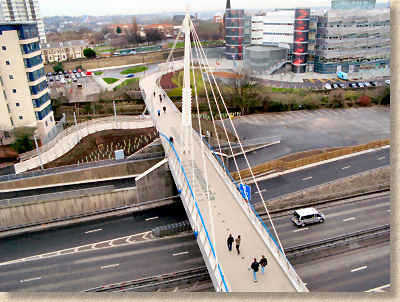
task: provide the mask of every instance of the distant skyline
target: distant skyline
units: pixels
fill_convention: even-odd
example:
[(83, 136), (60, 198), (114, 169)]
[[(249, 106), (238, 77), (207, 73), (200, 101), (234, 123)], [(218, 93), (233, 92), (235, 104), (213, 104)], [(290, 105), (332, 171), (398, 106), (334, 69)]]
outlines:
[[(39, 0), (40, 8), (42, 17), (55, 16), (67, 16), (96, 15), (113, 15), (122, 14), (126, 15), (143, 14), (155, 14), (179, 11), (184, 11), (188, 3), (192, 12), (197, 12), (211, 10), (217, 10), (224, 11), (227, 0), (172, 0), (167, 1), (153, 0), (142, 1), (122, 0), (71, 0), (65, 1), (43, 0)], [(256, 9), (282, 8), (303, 7), (330, 6), (331, 0), (270, 0), (266, 1), (254, 0), (231, 0), (231, 8)], [(377, 0), (377, 3), (382, 3), (389, 2), (388, 0)]]

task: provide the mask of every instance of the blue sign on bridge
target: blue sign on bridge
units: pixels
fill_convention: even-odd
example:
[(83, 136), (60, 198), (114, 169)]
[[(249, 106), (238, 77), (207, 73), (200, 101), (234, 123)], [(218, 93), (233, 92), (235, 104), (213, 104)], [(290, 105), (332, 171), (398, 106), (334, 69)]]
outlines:
[(251, 187), (248, 185), (240, 184), (239, 187), (241, 193), (244, 198), (248, 201), (252, 200), (251, 199)]

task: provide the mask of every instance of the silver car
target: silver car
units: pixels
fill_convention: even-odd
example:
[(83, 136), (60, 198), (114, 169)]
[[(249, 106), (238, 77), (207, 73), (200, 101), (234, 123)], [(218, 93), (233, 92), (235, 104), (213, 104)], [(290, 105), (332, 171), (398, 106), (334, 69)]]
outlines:
[(297, 226), (301, 226), (303, 227), (308, 224), (319, 223), (323, 223), (325, 220), (325, 216), (320, 212), (314, 208), (312, 207), (308, 207), (310, 208), (304, 208), (293, 211), (293, 215), (290, 220)]

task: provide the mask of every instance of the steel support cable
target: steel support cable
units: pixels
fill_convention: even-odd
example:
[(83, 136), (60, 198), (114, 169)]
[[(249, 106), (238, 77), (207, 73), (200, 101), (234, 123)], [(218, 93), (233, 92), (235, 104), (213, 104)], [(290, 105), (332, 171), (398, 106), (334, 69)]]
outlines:
[[(194, 29), (193, 22), (192, 25), (192, 30), (194, 38), (195, 44), (197, 44), (200, 51), (200, 56), (202, 61), (202, 65), (206, 66), (205, 67), (206, 73), (212, 92), (214, 99), (223, 127), (228, 143), (230, 150), (233, 156), (234, 163), (239, 175), (240, 184), (244, 184), (241, 176), (239, 172), (240, 172), (232, 147), (223, 119), (219, 105), (213, 87), (209, 74), (209, 67), (208, 61), (204, 52), (205, 51), (201, 52), (202, 48), (201, 44), (197, 35), (197, 34)], [(217, 88), (218, 88), (218, 86), (214, 77), (214, 81)], [(219, 151), (220, 155), (221, 153), (221, 148)], [(226, 109), (228, 115), (229, 117), (229, 113)]]
[[(285, 255), (283, 247), (280, 240), (273, 222), (262, 195), (258, 184), (256, 180), (250, 164), (249, 162), (238, 134), (236, 128), (233, 123), (228, 110), (225, 103), (221, 92), (213, 74), (211, 72), (211, 75), (213, 79), (221, 99), (223, 105), (224, 105), (225, 109), (228, 114), (228, 117), (235, 134), (237, 138), (242, 152), (252, 177), (257, 189), (257, 191), (262, 201), (265, 210), (267, 214), (274, 232), (279, 244), (282, 253)], [(204, 54), (204, 50), (202, 48), (200, 43), (200, 48), (204, 55), (206, 60), (207, 65), (209, 65), (208, 62), (207, 58)], [(195, 39), (199, 40), (197, 34), (194, 30), (193, 32), (194, 36)], [(240, 178), (240, 172), (238, 172), (239, 176)], [(192, 24), (191, 22), (192, 26), (193, 28), (193, 22)]]
[[(202, 140), (202, 130), (199, 111), (198, 95), (197, 90), (197, 83), (195, 78), (194, 65), (193, 54), (191, 57), (193, 81), (194, 90), (195, 94), (195, 99), (197, 111), (200, 136), (201, 140), (200, 141), (202, 158), (204, 174), (205, 179), (206, 183), (206, 190), (208, 202), (209, 211), (210, 213), (211, 229), (213, 244), (215, 248), (215, 254), (216, 266), (214, 269), (214, 271), (217, 267), (218, 261), (216, 244), (215, 235), (215, 231), (212, 210), (211, 205), (211, 201), (209, 191), (209, 185), (207, 172), (206, 165), (204, 150), (204, 144)], [(191, 133), (192, 143), (192, 149), (193, 147), (193, 137), (194, 133)], [(193, 172), (194, 174), (194, 170), (193, 168)]]
[[(211, 118), (213, 125), (217, 141), (219, 152), (221, 152), (221, 146), (215, 122), (214, 117), (212, 114), (211, 103), (209, 98), (207, 86), (204, 77), (199, 63), (200, 72), (202, 79), (202, 80), (204, 84), (204, 88), (206, 93), (206, 97), (207, 101), (211, 116)], [(199, 58), (199, 52), (197, 48), (195, 47), (197, 58)]]
[[(207, 77), (211, 87), (213, 96), (214, 97), (214, 101), (216, 105), (220, 119), (221, 119), (222, 125), (228, 142), (229, 148), (232, 154), (233, 155), (234, 153), (233, 151), (231, 142), (229, 138), (228, 132), (226, 129), (223, 118), (222, 117), (221, 111), (218, 104), (217, 98), (215, 94), (213, 86), (210, 79), (209, 73), (208, 71), (210, 68), (209, 64), (202, 58), (206, 58), (205, 54), (200, 52), (201, 61), (205, 68)], [(198, 39), (196, 31), (194, 29), (193, 22), (192, 24), (193, 38), (198, 46), (199, 50), (201, 50), (201, 47), (200, 40)], [(239, 167), (237, 163), (236, 158), (233, 156), (233, 160), (235, 164), (236, 168), (236, 169), (239, 173)], [(243, 186), (243, 181), (241, 176), (238, 172), (240, 182)], [(221, 153), (221, 149), (220, 147), (219, 153)], [(229, 115), (229, 113), (227, 110), (227, 114)], [(203, 63), (206, 62), (205, 64)], [(208, 70), (207, 69), (208, 66)]]

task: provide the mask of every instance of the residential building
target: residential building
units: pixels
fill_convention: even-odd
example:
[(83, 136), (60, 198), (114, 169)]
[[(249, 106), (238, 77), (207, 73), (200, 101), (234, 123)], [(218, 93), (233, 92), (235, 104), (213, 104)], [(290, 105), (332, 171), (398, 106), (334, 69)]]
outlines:
[(390, 45), (391, 41), (390, 32), (390, 9), (387, 8), (383, 9), (374, 9), (362, 10), (358, 9), (344, 10), (329, 10), (323, 15), (318, 17), (314, 70), (320, 73), (334, 73), (338, 71), (351, 72), (356, 72), (362, 69), (368, 69), (388, 67), (390, 63)]
[(355, 8), (362, 9), (374, 9), (376, 4), (376, 0), (332, 0), (331, 3), (331, 8), (334, 9), (357, 9)]
[(0, 128), (4, 131), (10, 131), (16, 127), (33, 127), (37, 128), (40, 138), (45, 139), (50, 131), (54, 128), (55, 124), (47, 82), (42, 59), (42, 55), (40, 47), (38, 30), (35, 22), (8, 22), (0, 24)]
[(40, 39), (40, 43), (44, 45), (46, 42), (46, 37), (44, 25), (40, 12), (39, 4), (39, 0), (0, 0), (0, 22), (14, 22), (35, 21), (37, 25), (39, 33)]
[(167, 37), (173, 37), (177, 35), (179, 31), (176, 30), (176, 26), (175, 26), (172, 24), (151, 24), (149, 25), (143, 25), (140, 27), (141, 31), (147, 32), (145, 31), (148, 30), (157, 30), (162, 33)]
[(68, 41), (56, 43), (50, 43), (45, 46), (42, 50), (43, 59), (45, 63), (48, 63), (66, 61), (76, 59), (83, 58), (84, 56), (83, 52), (85, 48), (87, 48), (88, 43), (84, 40), (71, 40), (73, 41)]

